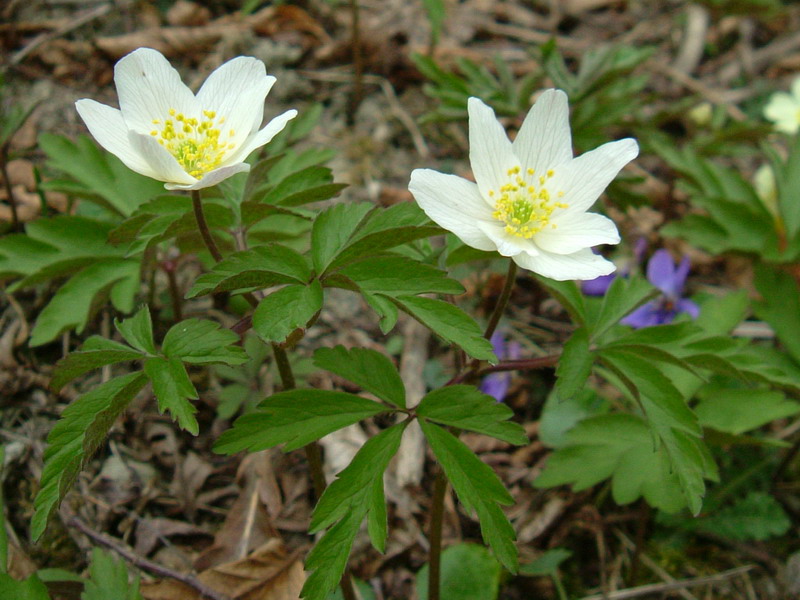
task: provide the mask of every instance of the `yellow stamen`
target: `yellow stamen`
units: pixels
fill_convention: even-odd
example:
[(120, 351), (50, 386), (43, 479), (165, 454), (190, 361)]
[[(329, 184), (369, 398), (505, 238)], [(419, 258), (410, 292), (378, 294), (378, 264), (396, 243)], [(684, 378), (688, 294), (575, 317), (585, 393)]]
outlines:
[[(546, 171), (546, 176), (540, 176), (534, 181), (534, 169), (526, 169), (527, 181), (520, 176), (520, 167), (515, 167), (507, 171), (509, 182), (502, 185), (497, 191), (491, 190), (487, 193), (495, 202), (494, 218), (504, 223), (506, 233), (525, 239), (529, 239), (547, 227), (555, 229), (557, 224), (551, 222), (551, 218), (555, 210), (569, 208), (565, 202), (551, 202), (551, 193), (545, 186), (546, 181), (554, 176), (555, 172), (551, 169)], [(564, 196), (563, 190), (556, 193), (559, 198)]]

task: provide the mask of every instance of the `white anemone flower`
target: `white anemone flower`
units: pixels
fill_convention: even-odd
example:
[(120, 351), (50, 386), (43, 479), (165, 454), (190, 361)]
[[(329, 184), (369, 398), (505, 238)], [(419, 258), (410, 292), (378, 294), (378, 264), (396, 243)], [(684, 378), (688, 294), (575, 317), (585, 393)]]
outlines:
[(764, 109), (764, 116), (774, 124), (776, 130), (792, 135), (798, 132), (800, 128), (800, 76), (793, 81), (791, 88), (791, 93), (781, 92), (777, 92), (773, 94)]
[(212, 72), (196, 95), (182, 82), (180, 76), (161, 53), (149, 48), (140, 48), (120, 59), (114, 68), (114, 78), (119, 100), (120, 110), (89, 99), (76, 101), (77, 110), (90, 132), (101, 146), (116, 156), (133, 171), (163, 182), (168, 190), (196, 190), (214, 185), (233, 175), (251, 169), (244, 161), (251, 152), (269, 142), (298, 112), (290, 110), (273, 119), (262, 128), (265, 98), (275, 81), (275, 77), (268, 76), (263, 62), (252, 57), (236, 57)]
[(624, 165), (638, 156), (638, 143), (630, 138), (609, 143), (573, 159), (566, 93), (560, 90), (544, 91), (526, 117), (514, 141), (510, 142), (492, 110), (476, 97), (468, 100), (470, 160), (476, 183), (428, 169), (417, 169), (412, 172), (409, 188), (423, 211), (437, 224), (453, 233), (466, 244), (479, 250), (494, 251), (511, 258), (521, 267), (556, 280), (590, 280), (614, 271), (616, 266), (590, 250), (598, 244), (619, 244), (620, 238), (614, 222), (601, 215), (586, 212)]

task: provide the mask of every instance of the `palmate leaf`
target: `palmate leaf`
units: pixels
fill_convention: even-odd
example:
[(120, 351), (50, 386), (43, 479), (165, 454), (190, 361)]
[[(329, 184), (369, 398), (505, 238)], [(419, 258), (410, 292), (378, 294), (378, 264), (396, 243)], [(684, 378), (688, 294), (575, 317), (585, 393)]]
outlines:
[(248, 356), (244, 349), (237, 345), (239, 341), (239, 336), (231, 330), (222, 327), (214, 321), (192, 318), (180, 322), (171, 327), (164, 337), (162, 344), (162, 352), (166, 357), (179, 359), (183, 362), (193, 364), (201, 364), (222, 363), (230, 365), (238, 365), (248, 361)]
[(765, 540), (786, 534), (791, 527), (791, 521), (781, 505), (773, 496), (761, 491), (752, 491), (745, 497), (709, 516), (700, 518), (692, 529), (711, 532), (729, 539), (742, 541), (759, 540)]
[(573, 397), (583, 389), (590, 374), (594, 358), (594, 353), (590, 351), (588, 333), (585, 327), (581, 327), (575, 330), (565, 345), (557, 364), (556, 373), (557, 379), (555, 389), (558, 398), (565, 400)]
[(399, 423), (368, 439), (347, 467), (339, 473), (336, 480), (326, 489), (313, 513), (310, 529), (311, 533), (330, 527), (306, 558), (305, 569), (310, 572), (301, 594), (307, 600), (325, 600), (338, 584), (345, 567), (353, 541), (365, 516), (369, 516), (369, 531), (373, 543), (379, 551), (383, 551), (386, 537), (386, 511), (383, 490), (383, 474), (399, 446), (406, 423)]
[(6, 573), (0, 573), (0, 598), (5, 598), (17, 600), (51, 600), (46, 586), (35, 573), (26, 579), (21, 581), (16, 580)]
[(31, 525), (31, 535), (34, 540), (38, 539), (44, 531), (49, 517), (55, 511), (75, 479), (82, 466), (88, 461), (105, 438), (108, 431), (133, 398), (146, 385), (147, 379), (143, 373), (132, 373), (108, 381), (80, 397), (67, 407), (48, 437), (48, 447), (44, 455), (44, 467), (41, 480), (41, 487), (34, 502), (35, 512)]
[(446, 341), (461, 347), (467, 354), (476, 359), (497, 362), (497, 358), (494, 353), (490, 342), (484, 338), (479, 326), (472, 318), (459, 308), (447, 302), (441, 300), (416, 296), (398, 296), (392, 299), (401, 309), (408, 313)]
[(291, 283), (304, 284), (310, 280), (311, 274), (307, 259), (295, 251), (279, 244), (268, 244), (230, 255), (218, 263), (208, 272), (197, 278), (187, 297), (192, 298), (203, 294), (223, 292), (241, 292), (270, 287), (275, 285)]
[(39, 315), (31, 333), (30, 346), (38, 346), (52, 341), (67, 329), (75, 329), (78, 333), (82, 332), (89, 320), (105, 303), (108, 298), (117, 298), (116, 306), (124, 312), (130, 311), (139, 281), (140, 266), (138, 262), (121, 259), (106, 259), (86, 267), (71, 278), (60, 288)]
[(97, 147), (94, 141), (87, 136), (80, 136), (75, 142), (61, 135), (42, 134), (39, 138), (39, 145), (48, 157), (48, 165), (67, 175), (71, 181), (50, 181), (43, 184), (43, 189), (50, 190), (63, 191), (72, 195), (76, 195), (110, 209), (122, 216), (128, 217), (140, 205), (159, 194), (164, 194), (163, 184), (152, 179), (138, 174), (132, 171), (113, 155)]
[(461, 502), (469, 512), (475, 512), (479, 520), (484, 541), (489, 544), (498, 560), (512, 572), (516, 572), (518, 564), (514, 530), (499, 506), (513, 504), (513, 499), (492, 469), (478, 458), (464, 443), (444, 429), (423, 418), (418, 421), (430, 447)]
[(294, 330), (305, 328), (311, 319), (323, 308), (323, 289), (319, 280), (315, 279), (308, 285), (290, 284), (272, 293), (259, 302), (253, 315), (253, 329), (265, 342), (283, 343)]
[(156, 353), (156, 348), (153, 336), (153, 330), (150, 312), (148, 306), (142, 306), (135, 315), (122, 321), (115, 321), (115, 327), (129, 345), (143, 353), (152, 355)]
[(158, 402), (160, 412), (168, 411), (181, 427), (196, 436), (199, 432), (199, 426), (194, 416), (198, 409), (189, 400), (198, 398), (197, 392), (189, 377), (181, 360), (177, 358), (170, 358), (152, 357), (144, 361), (144, 372), (152, 384), (154, 393)]
[(782, 392), (759, 389), (736, 389), (710, 384), (699, 391), (700, 400), (694, 409), (702, 426), (734, 435), (739, 435), (762, 426), (774, 420), (791, 416), (800, 412), (800, 403), (788, 399)]
[(612, 482), (612, 494), (616, 503), (627, 504), (643, 496), (650, 505), (668, 512), (675, 512), (685, 507), (688, 503), (665, 447), (655, 439), (649, 426), (641, 418), (628, 414), (607, 414), (584, 419), (567, 433), (567, 442), (549, 457), (543, 472), (534, 482), (535, 487), (546, 488), (570, 483), (575, 491), (583, 490), (609, 478)]
[(85, 341), (80, 351), (73, 352), (56, 363), (54, 373), (50, 383), (50, 388), (55, 392), (60, 391), (67, 383), (88, 372), (104, 366), (126, 361), (139, 360), (143, 357), (142, 353), (126, 346), (99, 336), (92, 336)]
[[(441, 558), (441, 600), (497, 600), (503, 568), (484, 546), (472, 543), (460, 543), (443, 550)], [(428, 600), (429, 565), (425, 564), (416, 576), (416, 588), (418, 600)]]
[(133, 581), (129, 583), (129, 574), (126, 564), (112, 555), (98, 548), (93, 548), (89, 572), (89, 579), (85, 584), (81, 600), (141, 600), (142, 596), (139, 592), (139, 575), (134, 576)]
[(245, 450), (254, 452), (285, 443), (284, 451), (288, 451), (301, 447), (330, 433), (369, 417), (389, 411), (388, 406), (354, 395), (342, 392), (310, 389), (301, 389), (278, 393), (263, 401), (256, 412), (245, 415), (236, 420), (232, 427), (221, 435), (214, 447), (216, 453), (230, 454)]
[(441, 233), (441, 228), (432, 225), (429, 219), (415, 203), (401, 203), (384, 210), (374, 210), (362, 223), (351, 238), (349, 242), (336, 256), (328, 266), (328, 270), (344, 266), (362, 257), (371, 256), (406, 243)]
[(13, 234), (0, 239), (0, 279), (18, 279), (8, 288), (13, 291), (42, 282), (64, 277), (73, 277), (56, 294), (42, 312), (33, 331), (33, 345), (39, 345), (51, 341), (66, 329), (75, 328), (81, 330), (94, 312), (108, 297), (120, 312), (130, 312), (139, 283), (139, 261), (124, 259), (124, 251), (105, 242), (111, 225), (82, 217), (61, 216), (60, 217), (40, 219), (26, 226), (26, 234)]
[(314, 364), (318, 367), (334, 373), (361, 387), (379, 398), (399, 407), (405, 408), (405, 387), (397, 370), (389, 358), (378, 352), (370, 349), (355, 348), (348, 350), (341, 346), (333, 348), (320, 348), (314, 354)]
[(455, 385), (440, 388), (429, 393), (421, 400), (417, 408), (417, 414), (428, 421), (480, 433), (517, 445), (528, 444), (528, 438), (522, 426), (509, 420), (513, 415), (513, 411), (503, 403), (499, 403), (492, 397), (482, 393), (475, 386), (465, 385)]
[(321, 212), (315, 220), (312, 230), (311, 245), (311, 253), (315, 270), (320, 276), (324, 273), (330, 263), (346, 245), (366, 216), (374, 207), (366, 202), (358, 204), (337, 204)]
[(354, 284), (359, 291), (390, 296), (407, 295), (414, 295), (426, 293), (435, 293), (457, 295), (464, 293), (464, 288), (459, 282), (448, 277), (445, 271), (400, 255), (378, 255), (363, 258), (338, 270), (334, 277), (343, 277)]

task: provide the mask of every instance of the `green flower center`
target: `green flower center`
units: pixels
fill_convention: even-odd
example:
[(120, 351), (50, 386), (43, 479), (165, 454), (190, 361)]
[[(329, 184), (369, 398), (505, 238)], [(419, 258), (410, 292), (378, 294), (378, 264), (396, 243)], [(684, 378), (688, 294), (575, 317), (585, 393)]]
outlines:
[(225, 121), (224, 116), (217, 119), (214, 111), (203, 110), (204, 120), (199, 120), (193, 117), (187, 117), (173, 109), (169, 109), (169, 118), (164, 120), (154, 119), (151, 123), (158, 128), (151, 130), (150, 135), (157, 138), (159, 143), (171, 153), (188, 174), (198, 179), (220, 166), (227, 152), (234, 149), (236, 145), (229, 141), (235, 134), (233, 128), (227, 132), (226, 141), (221, 141), (222, 133), (221, 128)]
[[(547, 181), (553, 177), (554, 171), (550, 170), (536, 179), (533, 169), (526, 170), (527, 182), (521, 175), (521, 167), (515, 167), (507, 171), (509, 181), (498, 190), (490, 190), (489, 195), (495, 202), (494, 218), (504, 223), (506, 232), (521, 238), (528, 239), (548, 226), (555, 229), (557, 225), (549, 221), (554, 210), (568, 208), (568, 204), (552, 200), (550, 192), (547, 187)], [(555, 194), (557, 198), (563, 197), (564, 193), (560, 191)]]

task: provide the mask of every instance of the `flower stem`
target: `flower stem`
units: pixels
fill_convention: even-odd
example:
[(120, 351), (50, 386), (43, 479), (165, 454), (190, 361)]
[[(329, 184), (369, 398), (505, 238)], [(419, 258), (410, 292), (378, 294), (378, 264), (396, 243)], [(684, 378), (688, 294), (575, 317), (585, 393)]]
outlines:
[[(326, 487), (326, 483), (323, 470), (322, 454), (319, 444), (315, 441), (303, 447), (309, 464), (316, 500), (319, 500)], [(284, 391), (295, 389), (296, 381), (285, 348), (279, 344), (273, 342), (272, 349)], [(348, 570), (346, 566), (340, 583), (343, 594), (345, 600), (358, 600)]]
[(222, 256), (210, 232), (204, 214), (199, 190), (191, 190), (194, 212), (199, 231), (207, 248), (216, 262), (222, 261)]
[(447, 487), (447, 480), (443, 470), (440, 465), (434, 485), (431, 509), (430, 538), (428, 592), (428, 600), (440, 600), (440, 595), (442, 536), (444, 505)]
[(509, 301), (512, 290), (516, 280), (517, 264), (510, 258), (509, 265), (504, 287), (491, 315), (485, 332), (484, 337), (488, 339), (493, 335)]

